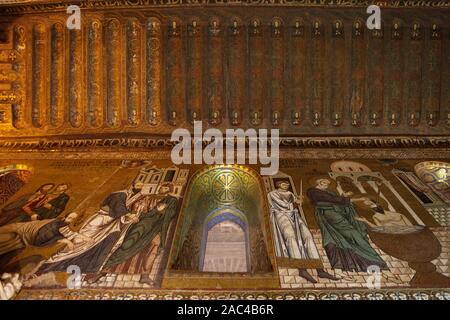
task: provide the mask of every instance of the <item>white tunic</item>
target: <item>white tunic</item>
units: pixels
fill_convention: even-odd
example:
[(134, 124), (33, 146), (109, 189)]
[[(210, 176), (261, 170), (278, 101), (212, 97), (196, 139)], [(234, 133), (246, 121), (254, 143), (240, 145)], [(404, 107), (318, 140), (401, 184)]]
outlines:
[[(100, 209), (84, 223), (78, 232), (74, 232), (67, 226), (60, 229), (60, 233), (74, 244), (74, 247), (71, 251), (67, 246), (61, 251), (49, 258), (45, 263), (49, 264), (76, 257), (88, 251), (107, 238), (111, 234), (115, 232), (119, 232), (127, 225), (131, 223), (124, 215), (118, 219), (114, 218), (109, 215), (108, 211), (104, 209)], [(117, 192), (126, 192), (127, 196), (126, 203), (127, 209), (142, 196), (140, 193), (133, 195), (127, 190)], [(91, 238), (94, 241), (90, 242), (85, 240), (85, 237)]]
[(270, 206), (271, 217), (271, 221), (273, 228), (276, 252), (277, 256), (295, 259), (320, 259), (318, 251), (313, 240), (312, 235), (305, 222), (301, 217), (297, 209), (294, 207), (295, 197), (293, 193), (289, 191), (274, 190), (268, 193), (268, 198)]

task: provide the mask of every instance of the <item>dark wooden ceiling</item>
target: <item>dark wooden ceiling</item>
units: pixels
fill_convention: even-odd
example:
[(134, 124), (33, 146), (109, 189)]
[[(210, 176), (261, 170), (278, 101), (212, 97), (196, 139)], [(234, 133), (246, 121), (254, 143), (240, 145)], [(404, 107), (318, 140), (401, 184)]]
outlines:
[(0, 18), (4, 41), (0, 45), (0, 132), (3, 137), (137, 133), (168, 135), (177, 127), (191, 128), (192, 120), (203, 120), (204, 127), (233, 128), (279, 128), (284, 136), (448, 135), (450, 124), (450, 10), (446, 8), (382, 8), (382, 30), (367, 30), (365, 7), (353, 7), (249, 6), (230, 5), (201, 7), (193, 6), (167, 7), (166, 6), (82, 9), (82, 30), (68, 30), (65, 25), (68, 16), (60, 7), (46, 10), (44, 5), (21, 11), (14, 7), (3, 7), (0, 12), (13, 12)]

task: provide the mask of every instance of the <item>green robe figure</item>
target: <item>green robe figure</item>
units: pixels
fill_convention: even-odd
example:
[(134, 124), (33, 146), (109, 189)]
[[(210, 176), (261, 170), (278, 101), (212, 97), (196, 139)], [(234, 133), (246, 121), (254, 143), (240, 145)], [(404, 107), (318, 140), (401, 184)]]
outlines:
[(363, 201), (363, 198), (354, 199), (344, 196), (339, 196), (335, 193), (327, 190), (330, 184), (329, 179), (318, 179), (316, 182), (316, 187), (308, 189), (307, 195), (315, 207), (315, 214), (316, 220), (320, 228), (322, 235), (323, 246), (333, 269), (339, 269), (346, 271), (367, 272), (368, 267), (374, 265), (380, 267), (380, 269), (387, 269), (387, 265), (374, 249), (370, 245), (365, 224), (355, 219), (358, 215), (351, 202), (354, 201)]
[(141, 273), (141, 282), (153, 285), (154, 281), (150, 279), (149, 274), (156, 256), (151, 254), (155, 246), (152, 241), (160, 234), (160, 241), (157, 249), (157, 256), (164, 248), (167, 235), (172, 219), (176, 216), (178, 204), (178, 199), (170, 194), (173, 190), (173, 185), (170, 183), (161, 184), (158, 194), (150, 198), (151, 203), (149, 204), (150, 211), (141, 214), (139, 222), (131, 226), (126, 233), (120, 247), (114, 251), (105, 264), (103, 268), (113, 271), (115, 267), (126, 262), (133, 257), (137, 257), (142, 267), (136, 272)]

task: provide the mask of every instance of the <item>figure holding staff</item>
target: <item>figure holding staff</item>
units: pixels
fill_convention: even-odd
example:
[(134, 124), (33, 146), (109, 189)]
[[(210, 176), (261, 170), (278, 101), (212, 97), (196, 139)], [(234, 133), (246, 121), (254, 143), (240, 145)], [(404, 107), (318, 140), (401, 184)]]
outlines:
[[(276, 184), (276, 189), (268, 193), (268, 199), (270, 207), (271, 221), (273, 227), (275, 247), (277, 257), (301, 260), (320, 260), (320, 256), (316, 247), (311, 233), (307, 226), (304, 218), (300, 215), (299, 210), (303, 213), (301, 207), (302, 199), (294, 195), (289, 189), (290, 185), (287, 181), (278, 181)], [(314, 283), (318, 282), (307, 272), (306, 268), (299, 268), (299, 275), (310, 282)], [(322, 269), (318, 269), (318, 276), (321, 278), (327, 278), (333, 280), (339, 280)], [(296, 206), (300, 209), (295, 208)]]

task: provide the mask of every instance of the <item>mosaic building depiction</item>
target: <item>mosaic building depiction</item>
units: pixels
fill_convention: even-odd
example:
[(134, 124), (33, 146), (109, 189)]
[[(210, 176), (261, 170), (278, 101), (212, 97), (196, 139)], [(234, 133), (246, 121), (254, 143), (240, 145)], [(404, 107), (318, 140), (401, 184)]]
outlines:
[[(78, 1), (81, 28), (68, 28), (67, 2), (58, 0), (0, 0), (0, 299), (237, 299), (450, 299), (450, 2), (312, 1), (209, 1), (194, 3), (183, 1)], [(366, 8), (373, 3), (381, 8), (381, 28), (368, 29)], [(177, 144), (174, 131), (189, 137), (181, 162), (173, 159)], [(245, 138), (220, 139), (231, 131), (244, 133)], [(277, 166), (275, 174), (263, 174), (263, 167)]]

